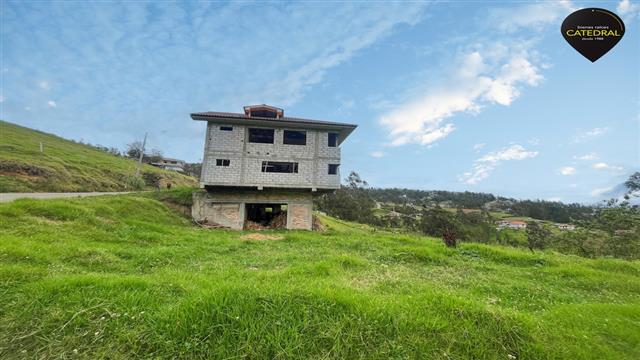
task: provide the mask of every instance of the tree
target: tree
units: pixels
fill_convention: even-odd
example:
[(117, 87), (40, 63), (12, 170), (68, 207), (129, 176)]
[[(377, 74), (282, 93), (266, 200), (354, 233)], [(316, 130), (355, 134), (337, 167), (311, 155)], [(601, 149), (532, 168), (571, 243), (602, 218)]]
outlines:
[(527, 222), (526, 234), (529, 248), (532, 252), (536, 249), (542, 249), (545, 247), (547, 238), (550, 236), (551, 232), (547, 229), (542, 226), (537, 222), (533, 221)]
[(352, 171), (346, 179), (346, 185), (341, 186), (341, 188), (332, 193), (323, 195), (317, 199), (316, 204), (318, 209), (332, 216), (345, 220), (353, 221), (370, 224), (378, 224), (378, 219), (373, 213), (375, 202), (366, 190), (367, 182), (361, 178), (358, 173)]
[(184, 170), (186, 174), (194, 177), (199, 178), (201, 173), (202, 167), (202, 163), (186, 163), (184, 167)]
[(109, 153), (115, 156), (121, 156), (121, 155), (120, 151), (116, 148), (115, 147), (111, 147), (108, 149), (108, 153)]
[(345, 179), (347, 183), (347, 187), (354, 189), (365, 189), (368, 185), (368, 183), (363, 179), (360, 176), (357, 172), (353, 171), (352, 170), (347, 178), (345, 178)]
[(146, 163), (154, 163), (159, 162), (163, 159), (163, 154), (161, 150), (155, 148), (151, 150), (150, 154), (145, 154), (142, 160)]
[(630, 175), (628, 179), (624, 184), (630, 193), (633, 192), (640, 191), (640, 172), (636, 172), (631, 175)]
[(141, 141), (134, 141), (126, 145), (126, 150), (125, 152), (127, 157), (134, 159), (138, 159), (143, 150), (143, 146)]
[(421, 231), (428, 235), (441, 237), (447, 247), (456, 247), (458, 238), (462, 232), (462, 228), (460, 222), (457, 220), (455, 215), (439, 207), (438, 207), (424, 211), (420, 225)]
[(636, 172), (629, 176), (629, 177), (627, 181), (625, 181), (624, 185), (627, 189), (627, 191), (624, 197), (627, 201), (628, 200), (632, 197), (636, 197), (640, 196), (640, 172)]

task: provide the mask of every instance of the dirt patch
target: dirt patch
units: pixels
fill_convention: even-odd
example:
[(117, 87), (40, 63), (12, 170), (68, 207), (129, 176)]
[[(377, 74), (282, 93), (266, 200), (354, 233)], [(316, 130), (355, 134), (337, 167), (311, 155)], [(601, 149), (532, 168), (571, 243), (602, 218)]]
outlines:
[(273, 218), (272, 220), (265, 225), (260, 223), (249, 220), (245, 220), (244, 229), (247, 230), (256, 230), (279, 229), (285, 229), (287, 222), (287, 213), (281, 213)]
[(24, 164), (15, 162), (7, 161), (0, 161), (0, 174), (7, 175), (20, 175), (34, 177), (49, 177), (55, 175), (51, 170), (33, 165)]
[(287, 213), (282, 213), (271, 219), (273, 220), (269, 223), (268, 227), (274, 229), (285, 229), (287, 224)]
[(284, 238), (281, 236), (277, 235), (273, 235), (254, 233), (250, 233), (252, 234), (248, 234), (241, 236), (241, 239), (246, 240), (281, 240)]
[(325, 232), (326, 231), (326, 227), (325, 226), (320, 220), (317, 216), (313, 215), (312, 222), (312, 227), (313, 231), (321, 232)]

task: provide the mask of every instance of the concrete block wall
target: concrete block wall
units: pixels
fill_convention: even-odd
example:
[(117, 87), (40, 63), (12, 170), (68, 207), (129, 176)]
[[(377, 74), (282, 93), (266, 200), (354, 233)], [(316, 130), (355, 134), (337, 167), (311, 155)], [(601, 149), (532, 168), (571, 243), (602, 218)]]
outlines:
[(217, 224), (233, 229), (243, 229), (245, 217), (245, 209), (244, 204), (238, 202), (232, 203), (216, 203), (208, 201), (206, 196), (201, 193), (194, 193), (192, 209), (192, 218), (200, 223)]
[(316, 183), (318, 184), (318, 187), (328, 186), (333, 186), (337, 183), (339, 184), (341, 178), (340, 175), (340, 168), (339, 166), (336, 175), (328, 174), (329, 164), (340, 164), (340, 158), (319, 158), (316, 165), (317, 167), (316, 171), (317, 175)]
[[(311, 130), (307, 130), (306, 145), (293, 145), (283, 144), (284, 129), (274, 129), (274, 144), (250, 143), (248, 139), (248, 128), (244, 126), (233, 125), (233, 131), (220, 131), (221, 124), (214, 124), (210, 122), (207, 129), (207, 134), (201, 179), (201, 185), (224, 185), (277, 187), (334, 189), (340, 187), (340, 175), (328, 175), (328, 164), (340, 164), (340, 147), (328, 147), (328, 132)], [(262, 172), (262, 161), (282, 161), (298, 163), (298, 173), (274, 173)], [(230, 159), (230, 166), (216, 166), (216, 159)]]

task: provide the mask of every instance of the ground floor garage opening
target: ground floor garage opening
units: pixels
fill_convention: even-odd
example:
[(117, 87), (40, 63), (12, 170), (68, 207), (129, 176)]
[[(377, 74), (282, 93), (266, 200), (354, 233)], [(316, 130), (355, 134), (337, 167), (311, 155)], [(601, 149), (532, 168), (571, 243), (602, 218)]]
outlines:
[(196, 223), (239, 230), (284, 229), (313, 230), (313, 198), (314, 194), (310, 191), (291, 189), (263, 189), (208, 188), (193, 193), (192, 217)]
[(283, 229), (287, 228), (287, 204), (259, 203), (247, 203), (245, 209), (245, 229), (260, 229), (264, 228), (271, 229)]

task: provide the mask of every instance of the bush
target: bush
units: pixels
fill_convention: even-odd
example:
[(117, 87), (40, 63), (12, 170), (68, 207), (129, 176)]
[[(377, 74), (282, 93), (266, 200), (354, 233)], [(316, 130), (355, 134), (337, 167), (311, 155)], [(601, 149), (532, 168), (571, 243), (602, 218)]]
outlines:
[(142, 173), (142, 178), (144, 179), (144, 183), (148, 186), (158, 188), (160, 187), (160, 181), (162, 178), (162, 176), (156, 173), (148, 171), (146, 171)]
[(134, 176), (128, 176), (124, 178), (125, 189), (130, 190), (140, 190), (144, 189), (145, 186), (145, 182), (142, 178)]
[(457, 244), (457, 240), (462, 232), (462, 227), (459, 221), (457, 220), (455, 215), (441, 208), (437, 207), (436, 208), (427, 210), (423, 213), (422, 220), (420, 225), (421, 231), (428, 235), (434, 236), (442, 238), (446, 246), (451, 247), (455, 247)]

